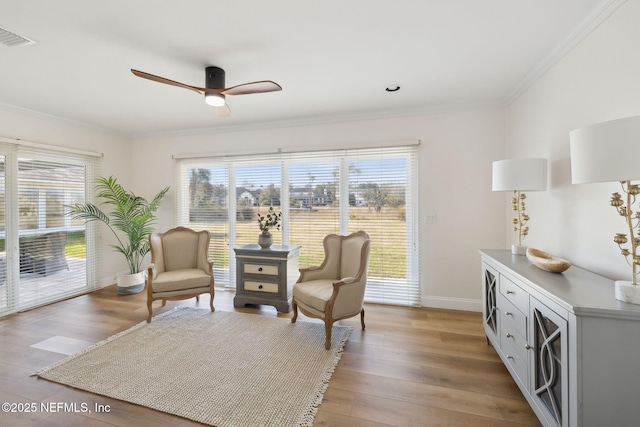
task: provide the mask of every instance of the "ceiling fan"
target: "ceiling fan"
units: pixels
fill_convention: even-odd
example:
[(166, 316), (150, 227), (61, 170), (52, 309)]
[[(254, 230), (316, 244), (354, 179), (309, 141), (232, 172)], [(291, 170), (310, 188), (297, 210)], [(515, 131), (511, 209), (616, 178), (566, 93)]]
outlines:
[(226, 116), (230, 114), (230, 110), (224, 97), (229, 96), (271, 92), (282, 90), (281, 86), (274, 82), (269, 80), (258, 81), (237, 85), (229, 88), (225, 88), (225, 71), (219, 67), (211, 66), (206, 68), (205, 88), (185, 84), (137, 70), (131, 69), (132, 73), (139, 77), (158, 82), (191, 90), (205, 96), (206, 103), (215, 107), (217, 115), (222, 116)]

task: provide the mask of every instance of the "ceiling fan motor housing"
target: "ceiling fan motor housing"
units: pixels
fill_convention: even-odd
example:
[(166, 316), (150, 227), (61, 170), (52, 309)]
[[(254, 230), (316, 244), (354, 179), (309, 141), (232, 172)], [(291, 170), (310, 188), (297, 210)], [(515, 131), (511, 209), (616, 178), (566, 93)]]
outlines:
[(211, 89), (225, 89), (225, 71), (219, 67), (211, 66), (206, 68), (206, 80), (205, 87)]

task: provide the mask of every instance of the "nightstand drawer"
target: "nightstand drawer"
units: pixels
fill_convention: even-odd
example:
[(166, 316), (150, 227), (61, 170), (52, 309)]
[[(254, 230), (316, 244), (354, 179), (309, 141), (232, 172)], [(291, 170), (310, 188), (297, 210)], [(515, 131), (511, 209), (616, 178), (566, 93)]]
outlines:
[(246, 274), (255, 274), (274, 275), (274, 276), (279, 274), (277, 265), (257, 264), (245, 263), (243, 266), (243, 272)]
[(278, 293), (278, 283), (261, 282), (251, 281), (244, 281), (244, 290), (249, 291), (253, 291), (271, 293)]

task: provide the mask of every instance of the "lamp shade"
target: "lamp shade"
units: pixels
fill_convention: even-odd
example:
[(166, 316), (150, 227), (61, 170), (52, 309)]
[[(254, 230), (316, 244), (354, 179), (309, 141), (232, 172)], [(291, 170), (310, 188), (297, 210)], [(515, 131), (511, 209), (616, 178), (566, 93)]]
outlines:
[(628, 181), (640, 179), (640, 115), (601, 123), (570, 131), (570, 150), (572, 177), (572, 183), (577, 184), (582, 183)]
[(547, 159), (537, 158), (528, 158), (526, 159), (510, 159), (497, 161), (493, 162), (492, 173), (492, 191), (541, 191), (546, 190), (547, 184)]

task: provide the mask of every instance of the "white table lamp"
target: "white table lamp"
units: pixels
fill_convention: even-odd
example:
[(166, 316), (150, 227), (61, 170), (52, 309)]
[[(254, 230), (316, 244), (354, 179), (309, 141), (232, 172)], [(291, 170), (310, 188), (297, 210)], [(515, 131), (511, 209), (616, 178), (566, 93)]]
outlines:
[(515, 212), (515, 217), (512, 221), (514, 226), (514, 230), (518, 238), (518, 245), (512, 245), (512, 254), (524, 255), (527, 247), (522, 245), (523, 238), (528, 234), (529, 227), (526, 225), (530, 218), (525, 211), (525, 202), (526, 196), (523, 192), (536, 191), (542, 191), (546, 190), (547, 184), (547, 160), (540, 158), (528, 158), (526, 159), (510, 159), (497, 161), (493, 162), (492, 173), (492, 191), (513, 191), (512, 207)]
[(617, 233), (612, 240), (619, 245), (622, 254), (630, 265), (632, 269), (631, 281), (615, 281), (615, 297), (619, 300), (640, 305), (640, 286), (637, 281), (639, 258), (638, 250), (640, 243), (639, 227), (640, 223), (640, 212), (633, 212), (632, 205), (640, 191), (640, 185), (631, 183), (631, 181), (640, 179), (640, 116), (605, 122), (582, 128), (570, 132), (570, 143), (572, 178), (572, 184), (620, 181), (623, 194), (613, 193), (610, 203), (626, 221), (626, 233)]

